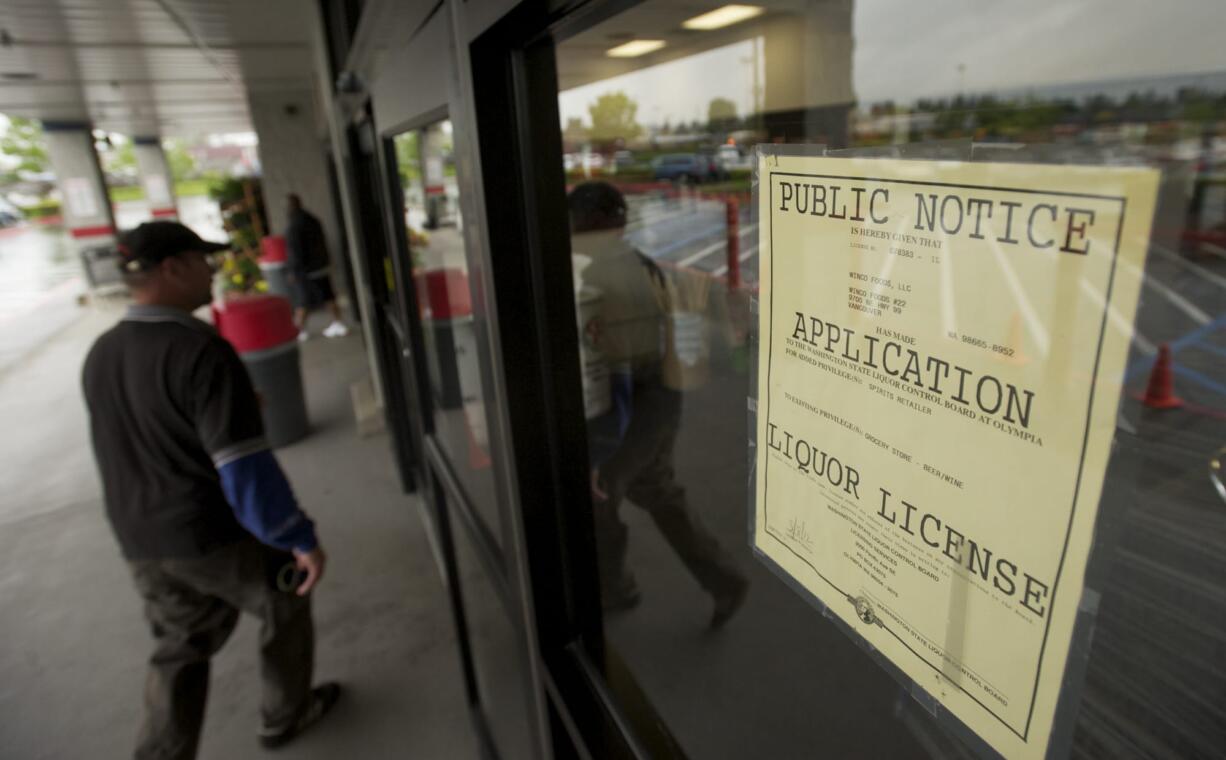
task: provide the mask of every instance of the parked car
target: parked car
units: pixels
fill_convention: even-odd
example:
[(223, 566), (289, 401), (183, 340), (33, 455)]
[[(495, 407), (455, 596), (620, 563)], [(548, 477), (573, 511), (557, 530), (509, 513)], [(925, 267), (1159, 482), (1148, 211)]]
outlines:
[(737, 146), (724, 144), (717, 149), (716, 154), (721, 160), (725, 169), (740, 168), (746, 164), (746, 158)]
[(599, 169), (604, 167), (605, 163), (605, 159), (603, 155), (598, 153), (569, 153), (563, 155), (564, 165), (564, 169), (569, 172), (574, 170), (585, 169)]
[(711, 177), (711, 162), (707, 156), (695, 153), (678, 153), (658, 156), (652, 163), (654, 179), (690, 182), (703, 182)]

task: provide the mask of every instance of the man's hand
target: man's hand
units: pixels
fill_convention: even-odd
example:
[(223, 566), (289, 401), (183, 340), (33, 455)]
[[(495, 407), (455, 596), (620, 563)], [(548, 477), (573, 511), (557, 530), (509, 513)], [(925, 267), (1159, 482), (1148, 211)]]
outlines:
[(322, 548), (318, 547), (308, 552), (303, 552), (296, 549), (293, 551), (297, 568), (306, 573), (306, 577), (295, 591), (300, 596), (305, 596), (316, 586), (323, 576), (326, 563), (326, 556)]

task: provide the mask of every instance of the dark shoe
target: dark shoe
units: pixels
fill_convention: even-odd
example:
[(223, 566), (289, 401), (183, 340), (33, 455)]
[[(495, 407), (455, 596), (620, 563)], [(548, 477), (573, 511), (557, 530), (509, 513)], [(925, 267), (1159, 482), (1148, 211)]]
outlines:
[(742, 606), (747, 595), (749, 584), (745, 578), (737, 578), (735, 582), (726, 590), (714, 596), (714, 609), (709, 626), (710, 630), (718, 630), (729, 621)]
[(641, 600), (641, 594), (632, 575), (627, 574), (622, 576), (618, 582), (610, 588), (602, 589), (602, 609), (606, 612), (618, 612), (630, 610), (637, 606)]
[(340, 685), (332, 681), (316, 687), (312, 690), (311, 701), (301, 715), (288, 727), (276, 732), (261, 731), (259, 738), (261, 745), (267, 749), (275, 749), (289, 742), (316, 723), (331, 710), (339, 698), (341, 691)]

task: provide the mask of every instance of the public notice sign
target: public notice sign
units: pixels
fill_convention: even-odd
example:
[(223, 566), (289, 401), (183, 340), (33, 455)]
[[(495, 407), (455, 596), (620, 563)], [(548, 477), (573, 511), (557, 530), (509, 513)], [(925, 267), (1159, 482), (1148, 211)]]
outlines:
[(821, 601), (992, 747), (1008, 758), (1044, 756), (1051, 734), (1111, 444), (1157, 190), (1158, 172), (1139, 169), (761, 155), (759, 159), (760, 335), (754, 547)]

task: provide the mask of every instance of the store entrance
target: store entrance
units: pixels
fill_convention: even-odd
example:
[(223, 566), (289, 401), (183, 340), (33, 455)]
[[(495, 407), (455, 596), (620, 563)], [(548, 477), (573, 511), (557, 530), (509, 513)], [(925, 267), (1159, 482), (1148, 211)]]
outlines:
[[(862, 181), (876, 158), (907, 183), (941, 184), (934, 172), (953, 161), (969, 172), (988, 164), (1007, 187), (1024, 186), (1022, 165), (1148, 168), (1162, 172), (1161, 212), (1142, 267), (1129, 271), (1143, 297), (1135, 314), (1103, 306), (1110, 289), (1069, 275), (1069, 261), (1056, 257), (1026, 284), (1003, 252), (987, 251), (991, 266), (977, 282), (957, 281), (957, 258), (928, 258), (949, 277), (928, 315), (951, 326), (937, 338), (967, 335), (1001, 356), (1034, 363), (1056, 350), (1071, 310), (1093, 311), (1130, 357), (1106, 434), (1116, 458), (1100, 466), (1096, 554), (1077, 573), (1090, 593), (1060, 642), (1073, 653), (1051, 687), (1063, 695), (1049, 726), (1056, 754), (1116, 747), (1209, 748), (1218, 732), (1197, 730), (1198, 706), (1222, 681), (1195, 673), (1212, 658), (1213, 637), (1180, 627), (1178, 649), (1150, 650), (1142, 619), (1194, 619), (1197, 595), (1173, 584), (1180, 574), (1216, 584), (1218, 564), (1188, 550), (1188, 523), (1223, 536), (1208, 464), (1218, 447), (1220, 351), (1206, 345), (1221, 308), (1220, 286), (1201, 262), (1180, 259), (1179, 244), (1203, 233), (1179, 230), (1180, 211), (1201, 202), (1195, 168), (1173, 160), (1195, 146), (1123, 107), (1144, 100), (1141, 83), (1090, 82), (1076, 98), (1040, 71), (1028, 90), (981, 60), (984, 94), (968, 97), (958, 76), (915, 46), (910, 85), (893, 85), (903, 3), (766, 3), (699, 15), (685, 3), (653, 1), (589, 3), (562, 17), (519, 8), (473, 45), (473, 73), (486, 197), (493, 277), (506, 364), (509, 430), (531, 564), (537, 641), (554, 687), (548, 696), (585, 742), (659, 756), (835, 756), (954, 757), (991, 752), (988, 742), (948, 710), (949, 693), (975, 681), (989, 697), (985, 726), (1004, 705), (1030, 699), (1034, 690), (997, 688), (1012, 666), (986, 639), (962, 641), (974, 618), (947, 587), (929, 593), (932, 629), (913, 632), (938, 659), (922, 677), (904, 674), (831, 608), (865, 598), (818, 597), (754, 551), (752, 538), (758, 312), (764, 223), (754, 204), (756, 147), (795, 143), (772, 154), (860, 161)], [(797, 275), (845, 285), (818, 307), (867, 313), (882, 306), (860, 281), (892, 288), (905, 303), (904, 264), (884, 264), (866, 275), (847, 248), (815, 245), (790, 252)], [(921, 471), (924, 501), (955, 503), (939, 473), (965, 484), (973, 456), (964, 443), (913, 432), (911, 466)], [(803, 393), (789, 402), (864, 441), (915, 407), (868, 416), (865, 405), (819, 411)], [(1147, 378), (1169, 379), (1173, 371), (1197, 399), (1183, 416), (1154, 412), (1171, 394), (1147, 392)], [(823, 550), (874, 556), (872, 535)], [(1188, 364), (1172, 371), (1159, 344), (1169, 341)], [(1004, 514), (968, 536), (981, 537), (1012, 524)], [(804, 213), (813, 218), (817, 180), (806, 180)], [(789, 527), (794, 544), (813, 540), (801, 519)], [(1070, 373), (1063, 384), (1085, 392), (1090, 373)], [(1038, 482), (1019, 482), (1009, 498), (1039, 492)], [(1012, 72), (1031, 70), (1023, 52), (1000, 52), (1017, 60)], [(975, 603), (999, 613), (989, 587)], [(980, 733), (1028, 734), (1008, 723)], [(1024, 528), (1044, 537), (1050, 525), (1037, 520)], [(1151, 527), (1163, 531), (1170, 543), (1145, 540)], [(1153, 708), (1156, 703), (1185, 705), (1179, 714)], [(934, 97), (923, 86), (952, 77)], [(974, 58), (968, 39), (952, 47)], [(1054, 171), (1057, 186), (1074, 181)]]

